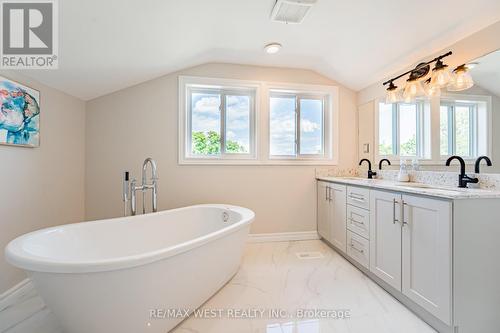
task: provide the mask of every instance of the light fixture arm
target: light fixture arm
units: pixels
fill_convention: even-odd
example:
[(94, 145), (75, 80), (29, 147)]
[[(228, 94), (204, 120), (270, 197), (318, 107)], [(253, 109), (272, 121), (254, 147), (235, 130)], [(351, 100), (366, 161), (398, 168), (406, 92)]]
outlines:
[(427, 66), (444, 58), (451, 55), (453, 51), (450, 51), (433, 59), (427, 62), (422, 63), (418, 65), (414, 68), (391, 79), (390, 79), (383, 83), (384, 86), (406, 75), (423, 68), (423, 67)]

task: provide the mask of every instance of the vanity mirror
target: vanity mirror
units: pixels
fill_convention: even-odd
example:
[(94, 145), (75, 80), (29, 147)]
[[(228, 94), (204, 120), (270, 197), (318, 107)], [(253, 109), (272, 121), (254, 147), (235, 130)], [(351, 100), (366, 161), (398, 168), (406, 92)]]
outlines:
[[(500, 173), (500, 49), (449, 71), (450, 83), (438, 90), (434, 89), (433, 93), (418, 96), (412, 100), (393, 100), (383, 97), (361, 106), (359, 110), (359, 158), (371, 158), (378, 160), (385, 158), (397, 163), (400, 159), (413, 160), (418, 159), (422, 170), (449, 170), (443, 165), (449, 156), (458, 155), (463, 157), (469, 170), (473, 171), (475, 159), (486, 154), (492, 159), (493, 167), (481, 164), (481, 173)], [(427, 77), (423, 77), (421, 82), (425, 88)]]

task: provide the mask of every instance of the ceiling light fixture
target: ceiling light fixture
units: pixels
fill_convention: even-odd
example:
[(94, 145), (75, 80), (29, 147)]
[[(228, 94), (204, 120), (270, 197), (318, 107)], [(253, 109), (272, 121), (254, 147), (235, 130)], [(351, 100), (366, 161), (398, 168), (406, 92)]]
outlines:
[(465, 90), (470, 88), (475, 84), (469, 72), (469, 68), (467, 64), (462, 64), (453, 70), (452, 76), (447, 88), (448, 91), (460, 91)]
[[(443, 63), (442, 59), (452, 54), (452, 52), (450, 51), (429, 61), (418, 64), (415, 68), (410, 70), (384, 82), (383, 85), (389, 84), (389, 88), (387, 90), (386, 101), (396, 101), (395, 96), (394, 81), (409, 74), (409, 78), (406, 80), (407, 82), (403, 90), (403, 100), (406, 102), (412, 102), (418, 97), (426, 94), (426, 91), (422, 85), (421, 81), (427, 76), (430, 71), (430, 66), (432, 63), (436, 63), (432, 71), (431, 79), (429, 83), (433, 88), (433, 90), (446, 86), (449, 80), (449, 73), (447, 69), (447, 65)], [(437, 94), (434, 90), (433, 95)]]
[(268, 44), (264, 47), (265, 51), (269, 54), (275, 54), (279, 52), (282, 46), (281, 44), (277, 43), (272, 43)]

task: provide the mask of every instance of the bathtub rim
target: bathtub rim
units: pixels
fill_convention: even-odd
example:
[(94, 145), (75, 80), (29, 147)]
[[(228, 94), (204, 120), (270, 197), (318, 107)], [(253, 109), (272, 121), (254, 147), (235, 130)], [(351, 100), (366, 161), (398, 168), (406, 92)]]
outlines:
[(255, 217), (255, 213), (250, 209), (238, 206), (225, 204), (200, 204), (146, 214), (147, 215), (160, 215), (172, 212), (190, 209), (200, 207), (207, 207), (218, 208), (235, 211), (242, 216), (241, 220), (228, 226), (207, 234), (170, 246), (156, 250), (139, 254), (100, 260), (84, 261), (78, 261), (74, 262), (70, 261), (52, 260), (49, 258), (36, 256), (22, 248), (24, 242), (29, 240), (29, 237), (35, 234), (49, 232), (63, 228), (87, 224), (96, 224), (119, 220), (131, 220), (137, 216), (118, 217), (114, 218), (66, 224), (37, 230), (22, 235), (9, 242), (5, 249), (5, 258), (10, 264), (28, 271), (48, 273), (91, 273), (106, 272), (136, 267), (156, 262), (185, 252), (216, 240), (220, 238), (236, 232), (248, 225), (252, 223)]

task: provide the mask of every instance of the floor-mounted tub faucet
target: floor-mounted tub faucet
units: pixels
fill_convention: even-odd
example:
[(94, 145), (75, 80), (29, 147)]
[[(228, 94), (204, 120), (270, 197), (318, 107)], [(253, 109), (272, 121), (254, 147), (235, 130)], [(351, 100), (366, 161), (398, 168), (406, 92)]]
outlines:
[[(146, 191), (151, 190), (152, 192), (152, 211), (157, 213), (157, 202), (158, 184), (157, 165), (155, 161), (151, 158), (147, 158), (143, 163), (142, 170), (142, 184), (138, 186), (135, 184), (137, 183), (136, 179), (132, 179), (129, 186), (128, 183), (128, 172), (125, 172), (124, 183), (124, 192), (123, 196), (125, 205), (125, 211), (127, 210), (128, 194), (130, 190), (130, 215), (136, 215), (137, 205), (136, 191), (142, 191), (142, 200), (143, 214), (146, 213), (145, 204), (145, 199)], [(151, 167), (151, 174), (150, 183), (147, 182), (147, 169), (149, 164)]]

